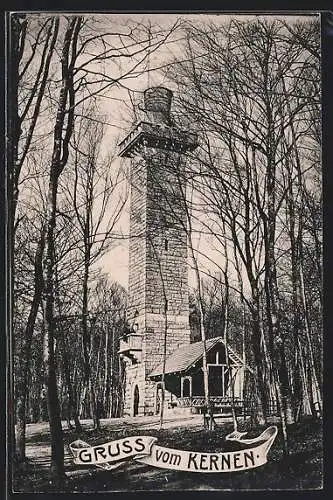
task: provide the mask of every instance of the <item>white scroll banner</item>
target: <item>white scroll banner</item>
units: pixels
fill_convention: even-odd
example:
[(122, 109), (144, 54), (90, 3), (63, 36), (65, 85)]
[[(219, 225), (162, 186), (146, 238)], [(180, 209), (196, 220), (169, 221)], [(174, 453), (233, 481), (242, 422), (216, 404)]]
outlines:
[(249, 447), (237, 451), (208, 453), (175, 449), (160, 446), (156, 444), (157, 438), (150, 436), (133, 436), (92, 447), (80, 440), (72, 442), (69, 446), (76, 465), (92, 465), (109, 470), (117, 468), (132, 459), (140, 463), (160, 468), (185, 471), (207, 473), (232, 472), (251, 469), (264, 465), (267, 461), (267, 455), (274, 441), (278, 431), (277, 426), (271, 426), (257, 437), (252, 439), (244, 439), (245, 433), (232, 433), (226, 436), (226, 440), (233, 441)]

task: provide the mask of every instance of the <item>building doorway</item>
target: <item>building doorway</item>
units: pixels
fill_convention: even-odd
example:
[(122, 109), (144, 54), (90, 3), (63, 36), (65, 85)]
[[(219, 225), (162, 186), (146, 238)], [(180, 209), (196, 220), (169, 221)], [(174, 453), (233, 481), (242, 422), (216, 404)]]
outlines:
[(225, 397), (229, 395), (229, 371), (225, 365), (218, 365), (208, 364), (209, 372), (209, 394), (212, 396), (221, 396)]
[(183, 397), (191, 397), (191, 384), (189, 379), (187, 378), (183, 380)]
[(161, 407), (163, 398), (163, 393), (162, 395), (163, 390), (162, 383), (158, 383), (156, 387), (156, 397), (155, 414), (158, 415), (159, 415), (161, 411)]
[(133, 400), (133, 415), (134, 417), (138, 415), (139, 407), (139, 390), (137, 384), (134, 389)]

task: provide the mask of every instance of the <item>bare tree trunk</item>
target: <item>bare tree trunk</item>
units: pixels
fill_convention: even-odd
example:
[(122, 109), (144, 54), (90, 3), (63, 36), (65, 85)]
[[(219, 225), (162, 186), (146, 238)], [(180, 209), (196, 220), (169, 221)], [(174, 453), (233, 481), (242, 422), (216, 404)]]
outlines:
[(310, 369), (311, 381), (312, 401), (315, 413), (317, 417), (322, 417), (322, 399), (317, 376), (316, 371), (313, 351), (310, 331), (311, 331), (309, 314), (307, 302), (305, 292), (302, 261), (302, 254), (300, 257), (300, 268), (299, 266), (300, 273), (301, 295), (303, 306), (305, 322), (305, 328), (307, 344), (307, 349), (309, 357), (308, 361)]
[(304, 365), (303, 351), (300, 339), (300, 327), (301, 321), (299, 289), (300, 289), (300, 260), (299, 251), (301, 247), (302, 223), (302, 217), (299, 218), (299, 227), (297, 237), (295, 233), (296, 224), (295, 215), (295, 206), (293, 188), (293, 182), (291, 169), (288, 163), (288, 194), (287, 199), (289, 231), (289, 235), (291, 247), (291, 267), (293, 315), (293, 333), (296, 355), (298, 363), (295, 362), (295, 369), (297, 377), (300, 382), (300, 406), (304, 415), (312, 415)]
[[(276, 274), (274, 255), (274, 245), (271, 231), (270, 236), (266, 235), (266, 241), (265, 282), (266, 312), (267, 317), (270, 345), (270, 351), (272, 356), (273, 370), (273, 377), (278, 403), (280, 414), (283, 437), (283, 444), (284, 452), (287, 456), (289, 452), (288, 447), (287, 423), (292, 421), (290, 406), (290, 395), (288, 374), (285, 361), (284, 342), (280, 335), (280, 329), (278, 305), (276, 278)], [(274, 223), (272, 219), (267, 224)]]
[[(118, 405), (119, 407), (118, 400), (119, 400), (118, 395), (116, 380), (115, 361), (117, 354), (115, 350), (115, 327), (113, 324), (112, 329), (112, 346), (111, 369), (111, 393), (112, 397), (111, 404), (112, 402), (111, 412), (111, 416), (113, 417), (117, 417), (118, 415)], [(119, 371), (118, 369), (118, 373), (119, 375)]]
[[(250, 307), (251, 323), (251, 343), (256, 365), (255, 379), (256, 413), (256, 420), (259, 425), (264, 424), (266, 420), (265, 410), (267, 412), (267, 407), (268, 403), (267, 398), (267, 391), (264, 378), (264, 372), (263, 357), (261, 354), (261, 340), (263, 336), (259, 304), (259, 297), (258, 284), (252, 275), (252, 270), (247, 268), (248, 275), (250, 280), (252, 298)], [(245, 322), (246, 315), (245, 310), (244, 289), (239, 260), (236, 247), (234, 247), (234, 254), (239, 288), (241, 295), (243, 323), (242, 339), (243, 349), (243, 362), (245, 367), (246, 358), (245, 345), (245, 333), (246, 329)], [(243, 402), (243, 410), (244, 420), (245, 420), (247, 408), (246, 407), (245, 402)]]
[(88, 288), (89, 270), (90, 262), (89, 247), (85, 254), (85, 265), (83, 283), (82, 285), (83, 289), (82, 314), (82, 339), (83, 347), (84, 363), (85, 385), (88, 391), (88, 395), (90, 404), (91, 417), (93, 420), (94, 429), (100, 429), (100, 424), (97, 412), (95, 390), (92, 378), (92, 374), (90, 362), (90, 354), (89, 354), (91, 342), (91, 332), (88, 334)]
[(252, 283), (251, 290), (252, 288), (252, 300), (250, 309), (251, 317), (251, 341), (254, 357), (256, 368), (256, 384), (258, 388), (257, 396), (258, 398), (257, 419), (258, 423), (265, 423), (269, 405), (267, 386), (264, 379), (265, 368), (264, 359), (262, 351), (262, 336), (260, 315), (259, 306), (260, 308), (259, 296), (259, 292), (257, 288), (257, 283)]
[(85, 375), (83, 375), (83, 389), (81, 388), (80, 400), (80, 404), (79, 417), (82, 419), (89, 418), (87, 417), (91, 415), (89, 413), (87, 410), (86, 403), (88, 388), (85, 377)]
[(303, 349), (299, 337), (297, 339), (297, 351), (299, 356), (300, 370), (300, 375), (302, 387), (302, 402), (301, 400), (302, 408), (302, 414), (305, 416), (311, 416), (312, 413), (309, 394), (307, 380), (303, 353)]
[(46, 277), (45, 292), (46, 298), (45, 315), (46, 329), (45, 327), (46, 343), (46, 348), (44, 352), (44, 364), (47, 375), (47, 399), (51, 439), (51, 471), (58, 479), (65, 476), (64, 465), (64, 453), (63, 436), (61, 422), (61, 417), (56, 376), (56, 369), (54, 349), (55, 334), (54, 315), (54, 263), (55, 259), (54, 252), (54, 232), (56, 224), (56, 213), (57, 179), (53, 168), (51, 168), (49, 187), (48, 200), (47, 234), (46, 241), (47, 248), (46, 257)]
[[(109, 362), (109, 358), (110, 354), (109, 349), (109, 330), (108, 325), (106, 329), (105, 339), (104, 362), (104, 378), (103, 397), (103, 401), (104, 407), (107, 413), (110, 414), (109, 410), (110, 400), (110, 385)], [(112, 365), (113, 363), (113, 358), (114, 354), (113, 351), (111, 355), (112, 357)], [(112, 336), (114, 336), (113, 327), (112, 325)], [(113, 370), (111, 369), (112, 377), (113, 375)]]
[(236, 413), (235, 408), (234, 385), (236, 373), (234, 378), (232, 372), (232, 367), (230, 363), (228, 349), (228, 326), (229, 320), (228, 316), (229, 304), (228, 306), (229, 298), (229, 283), (227, 275), (228, 267), (226, 263), (225, 272), (225, 290), (224, 301), (223, 298), (222, 283), (220, 283), (221, 297), (224, 303), (224, 323), (223, 336), (225, 349), (226, 363), (227, 369), (229, 373), (230, 386), (231, 400), (231, 407), (233, 423), (233, 430), (237, 432), (238, 425)]
[(9, 61), (9, 66), (8, 97), (11, 104), (11, 111), (9, 115), (9, 121), (8, 125), (9, 129), (8, 140), (8, 163), (10, 170), (11, 191), (9, 201), (11, 210), (10, 214), (11, 220), (11, 226), (12, 236), (14, 236), (15, 215), (18, 196), (18, 187), (16, 169), (16, 165), (18, 161), (18, 152), (19, 140), (21, 133), (20, 121), (18, 103), (19, 81), (20, 49), (20, 41), (23, 31), (23, 23), (20, 22), (26, 15), (14, 14), (11, 17), (11, 51)]
[[(25, 15), (15, 13), (11, 15), (10, 34), (11, 42), (10, 49), (7, 53), (8, 61), (8, 81), (7, 86), (8, 100), (11, 104), (11, 109), (8, 114), (7, 151), (7, 171), (9, 188), (8, 205), (9, 225), (8, 223), (7, 234), (10, 250), (9, 254), (10, 258), (9, 286), (8, 291), (12, 303), (9, 316), (11, 327), (13, 323), (15, 305), (13, 297), (15, 266), (14, 258), (15, 238), (15, 218), (16, 206), (18, 195), (18, 186), (16, 182), (16, 166), (18, 158), (18, 150), (20, 134), (21, 134), (18, 104), (19, 82), (20, 48), (20, 38), (22, 34), (22, 27), (21, 20), (25, 18)], [(12, 458), (16, 457), (15, 416), (15, 410), (14, 401), (10, 400), (8, 405), (10, 413), (8, 421), (8, 432), (11, 437), (8, 441)], [(9, 391), (14, 395), (14, 390), (15, 382), (13, 373), (9, 381)], [(15, 346), (13, 336), (8, 337), (8, 348), (14, 352)], [(18, 457), (19, 461), (23, 460), (21, 447)], [(22, 428), (20, 440), (23, 447), (22, 436), (23, 430)], [(22, 413), (26, 410), (22, 408)]]
[(201, 292), (200, 278), (199, 271), (195, 257), (192, 254), (192, 259), (194, 258), (195, 262), (195, 271), (197, 283), (199, 282), (199, 286), (198, 291), (199, 289), (199, 311), (200, 331), (200, 335), (203, 345), (203, 370), (204, 386), (205, 404), (208, 410), (210, 406), (209, 387), (208, 371), (207, 358), (206, 335), (204, 324), (204, 311), (202, 299)]
[(42, 295), (43, 287), (43, 275), (42, 262), (45, 243), (45, 229), (42, 227), (40, 238), (35, 256), (34, 269), (34, 294), (27, 323), (25, 329), (23, 342), (24, 344), (21, 355), (21, 365), (19, 370), (20, 374), (17, 378), (17, 404), (16, 409), (17, 415), (16, 438), (16, 450), (18, 463), (25, 461), (25, 447), (26, 429), (28, 381), (31, 358), (31, 345), (36, 319)]
[(283, 341), (280, 336), (278, 325), (278, 313), (275, 300), (274, 291), (275, 284), (271, 277), (272, 269), (266, 269), (265, 283), (266, 301), (266, 310), (268, 323), (268, 327), (270, 334), (270, 348), (272, 354), (273, 370), (273, 377), (280, 413), (283, 438), (284, 453), (288, 456), (288, 446), (287, 425), (288, 421), (292, 420), (290, 413), (290, 396), (288, 375), (285, 362), (285, 355)]
[(75, 429), (77, 433), (82, 433), (82, 427), (78, 416), (77, 399), (75, 391), (74, 392), (70, 374), (70, 365), (68, 355), (69, 350), (68, 349), (67, 343), (65, 339), (65, 335), (62, 331), (61, 335), (60, 333), (63, 346), (63, 360), (64, 376), (66, 383), (68, 393), (69, 405), (68, 409), (69, 417), (69, 422), (72, 414), (75, 425)]
[[(54, 347), (55, 338), (54, 309), (54, 283), (55, 261), (54, 236), (56, 225), (57, 192), (59, 178), (67, 162), (69, 153), (69, 143), (72, 133), (74, 117), (74, 103), (73, 72), (76, 54), (76, 46), (82, 18), (73, 17), (68, 20), (68, 24), (65, 34), (61, 60), (62, 72), (62, 80), (53, 135), (54, 142), (50, 170), (47, 203), (46, 267), (45, 292), (46, 297), (45, 314), (45, 323), (46, 347), (44, 360), (47, 376), (47, 396), (51, 441), (51, 473), (58, 479), (65, 477), (64, 464), (64, 449), (59, 400), (58, 396)], [(66, 113), (66, 104), (69, 100), (70, 109)], [(65, 126), (66, 116), (68, 121)]]
[[(280, 314), (280, 305), (276, 271), (276, 258), (275, 254), (277, 209), (276, 196), (276, 168), (275, 157), (277, 144), (275, 135), (272, 108), (267, 86), (265, 84), (264, 93), (264, 103), (267, 116), (267, 128), (265, 140), (267, 166), (266, 171), (267, 210), (264, 221), (265, 263), (265, 272), (264, 281), (266, 305), (266, 314), (268, 327), (270, 352), (274, 364), (273, 371), (275, 378), (277, 394), (279, 401), (283, 438), (284, 454), (288, 455), (287, 423), (293, 421), (291, 406), (289, 381), (284, 348), (284, 340), (281, 335)], [(269, 70), (268, 65), (266, 65), (265, 70), (266, 80)]]
[(100, 379), (99, 381), (100, 375), (100, 362), (102, 347), (101, 349), (102, 343), (102, 341), (101, 336), (98, 343), (97, 356), (97, 360), (95, 370), (94, 383), (94, 387), (98, 387), (99, 385)]
[(225, 262), (223, 274), (224, 274), (225, 288), (225, 293), (223, 299), (222, 283), (220, 283), (220, 286), (222, 303), (224, 303), (224, 327), (223, 336), (225, 348), (226, 363), (229, 374), (231, 397), (231, 406), (233, 423), (234, 431), (237, 431), (238, 425), (235, 407), (234, 387), (235, 377), (232, 376), (232, 369), (229, 361), (228, 344), (228, 337), (229, 315), (229, 281), (228, 277), (229, 263), (228, 251), (226, 235), (226, 227), (225, 220), (223, 220), (223, 238), (224, 258)]
[[(162, 388), (161, 396), (160, 419), (160, 429), (162, 428), (163, 424), (164, 413), (165, 397), (165, 369), (167, 352), (166, 349), (167, 337), (168, 325), (167, 304), (167, 300), (165, 297), (164, 318), (164, 336), (163, 355), (163, 359), (162, 378), (161, 382)], [(164, 294), (166, 298), (166, 293), (163, 284)]]
[(193, 243), (192, 241), (191, 232), (189, 232), (188, 235), (190, 251), (194, 269), (198, 293), (199, 320), (200, 324), (200, 334), (203, 347), (202, 359), (203, 365), (202, 370), (203, 368), (204, 393), (206, 410), (210, 416), (209, 421), (209, 428), (210, 430), (213, 424), (211, 416), (211, 409), (209, 391), (209, 382), (208, 373), (207, 356), (206, 335), (204, 323), (204, 309), (203, 304), (201, 284), (200, 273), (198, 266), (197, 260), (194, 253)]
[[(73, 388), (71, 377), (71, 373), (69, 357), (70, 349), (67, 341), (67, 337), (70, 333), (70, 328), (69, 323), (66, 329), (64, 328), (61, 323), (57, 329), (60, 346), (58, 347), (61, 351), (63, 374), (65, 383), (67, 390), (67, 394), (61, 395), (65, 397), (66, 402), (66, 415), (69, 428), (71, 428), (71, 417), (74, 420), (76, 432), (78, 433), (82, 432), (82, 427), (79, 420), (77, 404), (77, 397), (76, 392)], [(62, 307), (61, 300), (59, 297), (59, 293), (58, 270), (56, 265), (55, 270), (55, 291), (58, 313), (58, 321), (61, 321), (66, 318), (62, 316)], [(76, 367), (74, 363), (74, 375)]]

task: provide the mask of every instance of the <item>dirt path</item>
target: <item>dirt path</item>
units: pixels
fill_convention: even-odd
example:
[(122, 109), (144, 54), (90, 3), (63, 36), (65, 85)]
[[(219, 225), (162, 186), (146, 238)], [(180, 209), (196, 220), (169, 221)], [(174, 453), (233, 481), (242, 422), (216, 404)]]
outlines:
[[(27, 425), (27, 434), (26, 455), (32, 462), (40, 467), (49, 467), (51, 456), (51, 446), (45, 443), (46, 438), (49, 434), (49, 425), (46, 421), (41, 423)], [(101, 425), (101, 429), (104, 433), (111, 432), (124, 431), (124, 428), (128, 428), (129, 435), (133, 435), (136, 431), (150, 430), (159, 428), (159, 417), (136, 417), (134, 418), (128, 418), (104, 419), (100, 421)], [(163, 429), (182, 427), (200, 427), (202, 424), (202, 416), (198, 415), (183, 417), (176, 416), (165, 418)], [(65, 436), (65, 466), (66, 472), (71, 472), (72, 468), (72, 456), (68, 448), (68, 443)], [(92, 420), (81, 420), (82, 430), (87, 431), (92, 429)], [(68, 424), (63, 420), (62, 425), (64, 431), (68, 430)]]

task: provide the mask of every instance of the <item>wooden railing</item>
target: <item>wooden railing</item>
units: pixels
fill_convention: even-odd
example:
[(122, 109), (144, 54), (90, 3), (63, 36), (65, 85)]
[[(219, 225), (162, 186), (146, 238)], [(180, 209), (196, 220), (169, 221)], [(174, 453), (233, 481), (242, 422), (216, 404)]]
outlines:
[(159, 124), (146, 122), (142, 121), (136, 125), (136, 127), (119, 143), (120, 152), (120, 156), (130, 156), (134, 146), (144, 139), (146, 140), (151, 139), (157, 141), (156, 146), (159, 147), (167, 141), (175, 147), (177, 145), (182, 147), (182, 149), (191, 150), (195, 149), (197, 146), (197, 135), (193, 132), (179, 130), (173, 127), (163, 127)]
[[(236, 410), (249, 416), (254, 415), (258, 409), (257, 404), (251, 400), (243, 400), (239, 398), (234, 398), (234, 402), (232, 402), (232, 398), (227, 396), (210, 396), (210, 401), (213, 407), (216, 411), (218, 413), (225, 410), (231, 409), (233, 403)], [(204, 396), (194, 396), (190, 397), (177, 398), (177, 406), (181, 408), (198, 408), (200, 412), (206, 407)], [(270, 401), (267, 410), (267, 416), (279, 416), (279, 410), (276, 401)]]
[[(178, 407), (192, 407), (201, 408), (205, 407), (205, 396), (193, 396), (191, 397), (184, 397), (178, 399)], [(211, 404), (215, 407), (231, 407), (232, 403), (232, 398), (227, 396), (210, 396), (209, 400)], [(234, 398), (234, 407), (243, 407), (243, 402), (238, 398)]]

